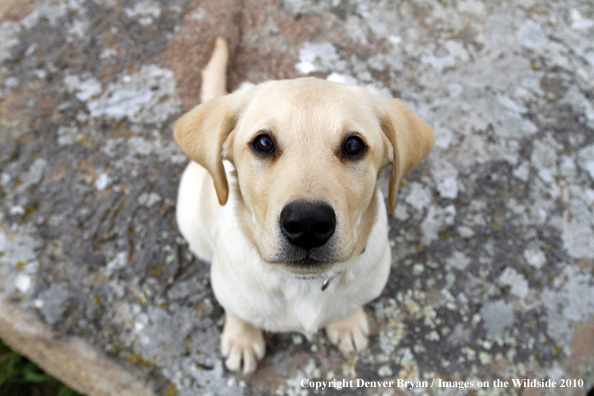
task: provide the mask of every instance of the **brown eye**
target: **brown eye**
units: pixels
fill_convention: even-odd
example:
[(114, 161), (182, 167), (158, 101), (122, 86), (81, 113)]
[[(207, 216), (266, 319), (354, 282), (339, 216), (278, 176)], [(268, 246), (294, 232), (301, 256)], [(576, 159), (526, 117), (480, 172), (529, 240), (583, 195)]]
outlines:
[(363, 154), (366, 148), (364, 143), (359, 137), (355, 136), (350, 136), (345, 142), (342, 149), (344, 155), (348, 157), (357, 157)]
[(266, 154), (274, 153), (275, 147), (274, 142), (270, 136), (266, 134), (261, 134), (263, 135), (258, 135), (255, 139), (252, 144), (253, 148), (258, 152)]

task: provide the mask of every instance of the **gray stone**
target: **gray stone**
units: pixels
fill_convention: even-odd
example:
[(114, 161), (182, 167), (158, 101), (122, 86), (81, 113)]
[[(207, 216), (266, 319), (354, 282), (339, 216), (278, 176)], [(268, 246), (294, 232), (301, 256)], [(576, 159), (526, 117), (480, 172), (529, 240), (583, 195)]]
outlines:
[(35, 302), (36, 308), (40, 310), (46, 322), (52, 325), (60, 321), (70, 307), (70, 300), (72, 296), (66, 284), (61, 283), (59, 284), (53, 284), (38, 297)]
[(514, 320), (513, 312), (513, 308), (511, 304), (504, 302), (506, 301), (496, 300), (498, 301), (488, 302), (481, 307), (481, 313), (487, 333), (487, 337), (493, 339), (500, 339), (504, 330), (512, 325)]

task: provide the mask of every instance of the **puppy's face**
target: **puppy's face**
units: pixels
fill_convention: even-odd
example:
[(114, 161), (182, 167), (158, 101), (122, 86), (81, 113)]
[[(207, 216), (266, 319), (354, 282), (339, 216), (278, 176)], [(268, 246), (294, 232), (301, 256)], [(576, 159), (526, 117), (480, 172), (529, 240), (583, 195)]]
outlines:
[[(322, 80), (307, 78), (244, 86), (236, 93), (212, 100), (188, 113), (176, 125), (176, 139), (187, 154), (208, 169), (213, 177), (221, 203), (226, 200), (228, 186), (221, 171), (221, 158), (229, 159), (235, 166), (237, 174), (238, 202), (238, 220), (265, 262), (282, 264), (293, 273), (312, 273), (326, 271), (332, 266), (358, 256), (364, 250), (377, 210), (374, 198), (379, 171), (389, 164), (393, 165), (390, 185), (390, 205), (392, 210), (398, 182), (403, 174), (421, 160), (431, 149), (433, 138), (432, 130), (401, 103), (387, 100), (373, 90), (332, 83)], [(220, 118), (219, 130), (201, 131), (212, 116)], [(211, 141), (204, 136), (211, 132)], [(219, 153), (214, 156), (206, 149)]]
[(382, 132), (367, 90), (312, 79), (267, 83), (257, 89), (239, 119), (229, 145), (231, 157), (237, 171), (239, 190), (248, 213), (247, 222), (260, 255), (266, 262), (286, 264), (296, 270), (319, 270), (331, 263), (342, 262), (362, 252), (372, 223), (375, 208), (370, 206), (374, 193), (379, 170), (389, 163), (390, 145), (388, 138)]

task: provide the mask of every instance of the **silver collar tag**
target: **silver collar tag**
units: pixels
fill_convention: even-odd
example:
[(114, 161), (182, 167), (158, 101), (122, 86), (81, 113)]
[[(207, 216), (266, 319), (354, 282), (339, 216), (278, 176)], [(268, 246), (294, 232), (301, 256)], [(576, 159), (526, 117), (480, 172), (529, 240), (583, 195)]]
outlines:
[(327, 278), (324, 282), (321, 289), (323, 291), (325, 291), (328, 287), (335, 277), (336, 276), (332, 276), (332, 277)]

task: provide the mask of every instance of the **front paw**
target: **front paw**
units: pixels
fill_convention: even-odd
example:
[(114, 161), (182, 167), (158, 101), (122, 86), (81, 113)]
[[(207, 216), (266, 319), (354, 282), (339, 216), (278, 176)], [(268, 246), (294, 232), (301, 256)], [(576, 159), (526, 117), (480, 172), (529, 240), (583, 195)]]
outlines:
[(257, 367), (257, 361), (262, 359), (265, 354), (265, 344), (262, 331), (232, 314), (227, 313), (221, 340), (221, 347), (222, 355), (226, 358), (225, 365), (229, 370), (237, 372), (241, 370), (243, 362), (243, 374), (248, 374), (254, 372)]
[(351, 353), (357, 351), (361, 351), (366, 348), (368, 342), (369, 328), (366, 314), (362, 307), (349, 316), (330, 324), (326, 328), (326, 333), (331, 343), (338, 346), (342, 353)]

